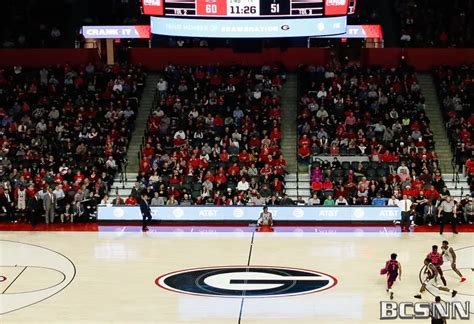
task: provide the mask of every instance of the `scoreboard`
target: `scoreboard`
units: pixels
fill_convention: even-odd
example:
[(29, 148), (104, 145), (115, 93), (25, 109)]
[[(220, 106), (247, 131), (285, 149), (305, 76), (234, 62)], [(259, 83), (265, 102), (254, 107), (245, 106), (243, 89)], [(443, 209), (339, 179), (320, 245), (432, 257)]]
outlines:
[(215, 17), (271, 17), (294, 16), (323, 16), (323, 0), (183, 0), (169, 0), (165, 2), (164, 13), (165, 16), (192, 16)]
[(144, 14), (157, 16), (210, 17), (255, 18), (301, 17), (329, 16), (346, 15), (355, 4), (355, 0), (142, 0), (143, 10)]
[(346, 33), (347, 15), (355, 6), (356, 0), (142, 0), (143, 13), (152, 16), (150, 20), (152, 33), (161, 35), (191, 37), (247, 38), (278, 37), (299, 37), (337, 35)]

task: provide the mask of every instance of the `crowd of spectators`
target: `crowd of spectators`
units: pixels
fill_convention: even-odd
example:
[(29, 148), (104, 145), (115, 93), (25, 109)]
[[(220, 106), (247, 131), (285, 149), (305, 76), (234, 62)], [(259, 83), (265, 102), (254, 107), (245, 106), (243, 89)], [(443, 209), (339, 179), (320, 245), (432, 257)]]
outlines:
[(303, 66), (300, 71), (300, 83), (304, 85), (301, 90), (298, 113), (299, 157), (301, 162), (311, 162), (311, 155), (355, 155), (368, 156), (372, 162), (399, 162), (402, 155), (408, 155), (418, 161), (428, 161), (436, 163), (437, 157), (434, 151), (433, 135), (429, 127), (430, 120), (425, 113), (424, 98), (417, 83), (416, 74), (408, 67), (385, 69), (378, 67), (361, 68), (353, 65), (333, 68), (318, 66)]
[[(303, 85), (299, 107), (298, 119), (299, 149), (299, 162), (311, 164), (311, 196), (307, 204), (314, 205), (393, 205), (405, 195), (415, 201), (425, 199), (435, 205), (440, 198), (450, 194), (444, 182), (439, 167), (429, 119), (425, 114), (424, 98), (418, 85), (416, 75), (411, 68), (403, 63), (398, 68), (386, 69), (375, 67), (362, 68), (353, 65), (330, 67), (305, 66), (300, 69), (300, 80)], [(339, 156), (346, 158), (342, 163)]]
[[(451, 195), (442, 178), (439, 170), (435, 170), (433, 176), (426, 168), (421, 174), (417, 175), (416, 171), (420, 166), (412, 162), (410, 168), (404, 160), (399, 166), (378, 162), (339, 162), (335, 157), (332, 162), (325, 161), (312, 168), (311, 177), (312, 184), (311, 189), (312, 196), (306, 204), (310, 206), (357, 206), (361, 205), (382, 206), (397, 206), (411, 214), (412, 224), (430, 224), (438, 221), (437, 210), (440, 205), (447, 197)], [(457, 221), (471, 224), (474, 220), (474, 207), (471, 195), (467, 193), (465, 197), (456, 197), (455, 203), (457, 207)]]
[(28, 202), (36, 196), (43, 200), (47, 196), (54, 206), (51, 218), (45, 218), (46, 222), (55, 221), (54, 216), (60, 216), (63, 222), (65, 211), (74, 209), (76, 220), (90, 216), (96, 206), (108, 192), (116, 174), (121, 168), (133, 128), (138, 102), (143, 86), (145, 74), (141, 67), (126, 64), (109, 66), (96, 66), (90, 63), (85, 66), (73, 67), (68, 64), (42, 68), (41, 70), (28, 70), (18, 66), (0, 71), (0, 176), (1, 180), (0, 195), (0, 212), (7, 221), (25, 220), (27, 214)]
[(284, 84), (286, 76), (284, 67), (276, 65), (265, 65), (259, 69), (242, 66), (180, 66), (168, 65), (157, 85), (156, 103), (149, 117), (140, 164), (137, 188), (131, 194), (137, 198), (140, 191), (146, 190), (149, 198), (153, 198), (152, 205), (201, 204), (230, 205), (261, 205), (272, 201), (276, 203), (284, 199), (286, 164), (280, 149), (281, 132), (280, 127), (281, 106), (279, 92)]
[[(335, 157), (332, 162), (327, 161), (317, 162), (311, 172), (311, 196), (307, 204), (311, 206), (323, 205), (328, 206), (355, 206), (360, 205), (383, 206), (397, 206), (410, 213), (413, 225), (430, 224), (439, 221), (437, 214), (437, 209), (443, 201), (451, 194), (442, 178), (440, 170), (434, 168), (434, 164), (428, 163), (422, 166), (419, 162), (408, 155), (401, 155), (401, 163), (367, 162), (341, 162)], [(458, 216), (457, 221), (471, 224), (474, 220), (474, 207), (471, 195), (467, 193), (466, 197), (455, 197)]]
[(434, 68), (434, 77), (442, 107), (442, 111), (446, 124), (446, 128), (452, 147), (455, 157), (456, 162), (460, 168), (465, 167), (469, 180), (471, 191), (474, 191), (474, 113), (473, 109), (474, 97), (474, 65), (464, 65), (459, 67), (441, 66)]
[(399, 27), (400, 45), (408, 47), (470, 47), (474, 46), (474, 24), (471, 18), (474, 14), (474, 2), (463, 0), (454, 0), (449, 2), (442, 0), (397, 0), (393, 2), (395, 10), (399, 17)]

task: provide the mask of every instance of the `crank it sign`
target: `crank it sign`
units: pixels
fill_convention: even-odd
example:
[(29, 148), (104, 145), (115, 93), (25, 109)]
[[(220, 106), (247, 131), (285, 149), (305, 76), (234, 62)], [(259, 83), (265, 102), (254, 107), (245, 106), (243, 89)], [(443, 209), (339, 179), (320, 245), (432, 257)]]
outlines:
[(252, 266), (230, 266), (226, 267), (213, 267), (190, 269), (178, 271), (163, 275), (159, 277), (155, 280), (156, 285), (164, 289), (175, 292), (189, 294), (199, 296), (232, 298), (249, 298), (282, 297), (293, 296), (318, 292), (332, 288), (337, 284), (337, 279), (331, 276), (317, 271), (282, 267)]

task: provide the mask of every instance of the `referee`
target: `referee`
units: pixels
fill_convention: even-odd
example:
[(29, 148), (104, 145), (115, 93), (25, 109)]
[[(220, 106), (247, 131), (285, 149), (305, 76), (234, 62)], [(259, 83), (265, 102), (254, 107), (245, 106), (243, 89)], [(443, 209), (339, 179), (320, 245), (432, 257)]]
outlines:
[(411, 198), (410, 200), (406, 194), (405, 193), (402, 200), (399, 200), (398, 205), (401, 210), (401, 228), (402, 232), (405, 231), (409, 231), (410, 218), (410, 214), (412, 205), (413, 204)]
[(440, 296), (436, 296), (435, 299), (435, 303), (432, 303), (431, 306), (431, 315), (430, 313), (431, 319), (431, 324), (446, 324), (447, 322), (445, 318), (441, 315), (436, 305), (441, 303), (441, 299)]
[(444, 224), (451, 223), (453, 233), (458, 234), (456, 230), (456, 205), (452, 199), (452, 197), (448, 195), (444, 201), (442, 202), (438, 208), (438, 217), (440, 225), (440, 234), (443, 234), (444, 228)]

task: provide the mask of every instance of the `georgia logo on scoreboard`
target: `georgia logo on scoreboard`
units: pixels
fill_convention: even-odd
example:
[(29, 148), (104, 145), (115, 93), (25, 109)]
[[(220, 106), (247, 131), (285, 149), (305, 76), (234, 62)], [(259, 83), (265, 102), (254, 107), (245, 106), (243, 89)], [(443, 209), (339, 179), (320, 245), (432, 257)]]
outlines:
[(259, 266), (219, 266), (217, 267), (211, 267), (182, 270), (166, 274), (159, 277), (155, 280), (156, 285), (166, 290), (198, 296), (234, 298), (253, 298), (276, 297), (286, 297), (318, 292), (332, 288), (337, 284), (336, 278), (321, 272), (311, 270), (283, 267)]

